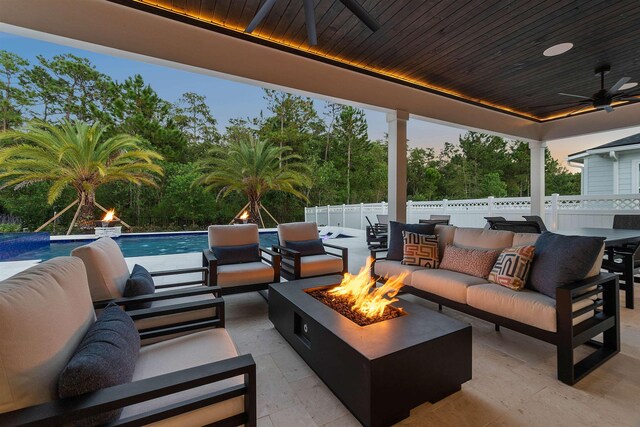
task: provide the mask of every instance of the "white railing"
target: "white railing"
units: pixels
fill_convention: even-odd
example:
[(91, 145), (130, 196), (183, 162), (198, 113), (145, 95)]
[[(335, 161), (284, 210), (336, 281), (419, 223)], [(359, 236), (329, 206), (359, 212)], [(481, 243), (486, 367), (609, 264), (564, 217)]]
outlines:
[[(622, 213), (640, 213), (640, 194), (592, 196), (562, 196), (555, 194), (546, 197), (544, 221), (549, 229), (584, 227), (598, 227), (611, 228), (614, 215)], [(489, 197), (482, 199), (451, 200), (407, 202), (407, 223), (417, 223), (419, 219), (428, 219), (431, 214), (451, 215), (451, 224), (466, 227), (482, 227), (486, 224), (485, 216), (501, 216), (511, 220), (522, 220), (522, 216), (530, 213), (530, 197), (502, 198)], [(322, 206), (305, 208), (305, 221), (315, 222), (320, 225), (339, 226), (362, 229), (368, 224), (366, 218), (375, 223), (377, 214), (388, 214), (388, 206), (387, 202)]]

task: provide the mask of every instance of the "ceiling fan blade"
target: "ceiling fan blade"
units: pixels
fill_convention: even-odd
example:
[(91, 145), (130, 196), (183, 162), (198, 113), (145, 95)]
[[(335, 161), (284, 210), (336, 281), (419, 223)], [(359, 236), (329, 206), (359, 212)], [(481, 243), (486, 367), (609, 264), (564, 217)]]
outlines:
[(368, 27), (375, 32), (380, 28), (380, 24), (355, 0), (338, 0), (346, 7)]
[(256, 28), (264, 19), (269, 12), (275, 4), (276, 0), (266, 0), (266, 1), (256, 14), (245, 30), (246, 33), (252, 33)]
[(573, 97), (577, 98), (586, 99), (591, 99), (590, 97), (578, 95), (572, 94), (562, 93), (558, 93), (558, 95)]
[(628, 82), (631, 78), (629, 77), (623, 77), (607, 91), (608, 95), (611, 96), (618, 92), (622, 86)]
[(303, 0), (307, 32), (308, 34), (308, 41), (309, 45), (313, 46), (317, 45), (317, 41), (316, 24), (313, 0)]
[(604, 106), (603, 109), (608, 113), (610, 113), (614, 111), (613, 107), (612, 107), (608, 105), (606, 106)]

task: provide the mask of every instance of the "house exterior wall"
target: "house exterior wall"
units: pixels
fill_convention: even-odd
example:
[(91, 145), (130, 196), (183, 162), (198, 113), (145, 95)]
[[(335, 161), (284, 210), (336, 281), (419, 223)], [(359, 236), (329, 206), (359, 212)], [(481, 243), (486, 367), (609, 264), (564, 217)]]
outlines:
[[(638, 184), (637, 180), (638, 178), (636, 173), (634, 173), (634, 168), (637, 168), (637, 163), (640, 159), (640, 150), (622, 151), (618, 153), (619, 163), (619, 194), (630, 194), (638, 192)], [(636, 179), (635, 183), (632, 181)]]
[(585, 166), (588, 170), (586, 176), (586, 195), (599, 195), (614, 194), (614, 180), (613, 178), (614, 168), (612, 159), (598, 155), (591, 155), (588, 159)]

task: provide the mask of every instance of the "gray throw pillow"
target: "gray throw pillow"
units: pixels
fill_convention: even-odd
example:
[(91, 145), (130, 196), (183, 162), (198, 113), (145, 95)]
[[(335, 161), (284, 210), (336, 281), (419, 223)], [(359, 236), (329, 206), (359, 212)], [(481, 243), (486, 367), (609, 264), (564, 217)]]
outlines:
[(394, 221), (390, 221), (389, 224), (387, 260), (402, 261), (404, 256), (404, 244), (403, 231), (426, 235), (431, 235), (435, 234), (435, 224), (406, 224)]
[(260, 260), (259, 243), (254, 244), (212, 247), (211, 250), (216, 258), (218, 265), (224, 265), (245, 263), (254, 262), (259, 262)]
[[(138, 332), (131, 317), (115, 304), (111, 303), (104, 309), (95, 322), (89, 329), (72, 357), (60, 375), (58, 382), (58, 393), (60, 398), (80, 395), (113, 386), (131, 382), (139, 354), (140, 340)], [(103, 424), (117, 420), (120, 416), (122, 408), (85, 418), (73, 423), (84, 426)]]
[[(143, 267), (137, 264), (136, 264), (132, 270), (130, 277), (127, 281), (123, 293), (123, 297), (133, 297), (145, 295), (150, 295), (155, 293), (155, 286), (152, 275)], [(127, 305), (127, 310), (134, 310), (148, 308), (152, 307), (152, 302), (146, 302), (144, 303)]]
[(602, 249), (604, 238), (596, 237), (566, 236), (544, 231), (535, 243), (535, 252), (527, 287), (555, 299), (556, 295), (556, 288), (585, 278), (593, 266)]
[(310, 239), (312, 240), (296, 241), (285, 241), (285, 247), (299, 252), (301, 253), (301, 256), (320, 255), (325, 255), (326, 253), (323, 243), (321, 239)]

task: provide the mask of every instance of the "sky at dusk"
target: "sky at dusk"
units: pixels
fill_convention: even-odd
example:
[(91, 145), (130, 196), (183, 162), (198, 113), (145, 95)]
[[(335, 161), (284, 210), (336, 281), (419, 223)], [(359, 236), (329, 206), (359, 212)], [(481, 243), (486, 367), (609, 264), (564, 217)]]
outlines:
[[(58, 54), (71, 53), (75, 55), (88, 58), (99, 71), (110, 76), (117, 81), (122, 81), (135, 74), (140, 74), (162, 98), (175, 103), (184, 92), (194, 92), (205, 96), (215, 118), (217, 119), (220, 131), (224, 130), (230, 119), (235, 118), (256, 117), (262, 110), (266, 111), (266, 103), (263, 98), (263, 91), (261, 87), (186, 71), (94, 52), (0, 32), (0, 48), (17, 54), (33, 63), (37, 62), (36, 55), (48, 57)], [(466, 130), (419, 120), (410, 120), (408, 124), (409, 147), (433, 147), (438, 150), (447, 142), (456, 142), (460, 134), (464, 134)], [(567, 155), (640, 132), (640, 127), (629, 129), (547, 142), (553, 156), (564, 163)], [(387, 129), (385, 114), (381, 112), (365, 109), (370, 139), (382, 139)], [(317, 110), (322, 113), (325, 102), (320, 100), (314, 100)], [(607, 114), (602, 111), (594, 114)]]

